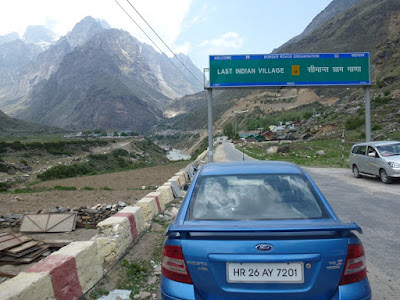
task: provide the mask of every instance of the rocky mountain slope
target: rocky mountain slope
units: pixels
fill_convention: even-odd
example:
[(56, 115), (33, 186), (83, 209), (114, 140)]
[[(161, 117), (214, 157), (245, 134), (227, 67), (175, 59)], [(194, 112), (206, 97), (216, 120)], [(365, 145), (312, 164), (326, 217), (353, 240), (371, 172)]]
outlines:
[(273, 53), (283, 53), (283, 49), (289, 45), (296, 43), (312, 32), (316, 29), (332, 19), (342, 12), (348, 9), (363, 0), (333, 0), (323, 11), (316, 16), (300, 35), (294, 37), (284, 44), (278, 48), (273, 50)]
[(37, 135), (42, 134), (59, 134), (65, 132), (61, 129), (43, 125), (39, 125), (19, 120), (8, 116), (0, 110), (0, 137), (15, 136)]
[[(165, 56), (157, 52), (149, 46), (141, 43), (126, 32), (110, 28), (103, 22), (87, 17), (74, 27), (74, 29), (44, 51), (40, 52), (41, 48), (36, 48), (37, 52), (20, 55), (25, 60), (16, 67), (0, 68), (0, 108), (7, 113), (24, 120), (71, 129), (91, 129), (100, 127), (114, 129), (131, 129), (137, 132), (143, 132), (163, 118), (162, 109), (175, 98), (201, 90), (201, 86), (197, 81), (188, 82), (168, 60)], [(201, 72), (193, 65), (188, 57), (179, 54), (180, 59), (185, 62), (192, 72), (201, 78)], [(1, 55), (11, 43), (5, 43), (0, 46), (0, 65), (5, 56)], [(32, 44), (27, 44), (20, 40), (15, 40), (32, 51)], [(188, 77), (186, 70), (181, 72)]]

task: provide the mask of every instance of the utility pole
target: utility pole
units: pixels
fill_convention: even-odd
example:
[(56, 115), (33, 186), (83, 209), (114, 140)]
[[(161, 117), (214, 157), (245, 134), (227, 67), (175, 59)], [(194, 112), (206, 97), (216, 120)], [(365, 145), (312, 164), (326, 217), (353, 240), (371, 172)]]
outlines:
[(238, 131), (237, 128), (237, 114), (248, 112), (250, 110), (245, 110), (243, 111), (235, 111), (235, 135), (236, 135)]

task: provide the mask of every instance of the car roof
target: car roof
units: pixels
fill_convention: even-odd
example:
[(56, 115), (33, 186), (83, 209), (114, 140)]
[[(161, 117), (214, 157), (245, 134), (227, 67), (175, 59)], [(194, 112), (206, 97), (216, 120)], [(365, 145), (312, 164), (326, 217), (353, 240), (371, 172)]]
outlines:
[(241, 161), (239, 162), (231, 162), (211, 163), (204, 165), (204, 166), (201, 172), (201, 176), (218, 175), (248, 174), (272, 174), (276, 173), (281, 174), (303, 174), (303, 170), (298, 166), (292, 163), (279, 161)]
[(370, 142), (358, 143), (354, 145), (353, 146), (353, 147), (358, 146), (380, 146), (392, 144), (396, 143), (400, 143), (400, 141), (372, 141), (374, 142)]

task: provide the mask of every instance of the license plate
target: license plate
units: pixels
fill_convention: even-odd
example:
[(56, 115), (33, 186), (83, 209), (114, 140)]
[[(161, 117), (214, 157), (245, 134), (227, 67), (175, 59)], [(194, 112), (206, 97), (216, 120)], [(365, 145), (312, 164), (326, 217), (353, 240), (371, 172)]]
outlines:
[(304, 283), (303, 262), (279, 263), (233, 263), (227, 262), (227, 281), (231, 283)]

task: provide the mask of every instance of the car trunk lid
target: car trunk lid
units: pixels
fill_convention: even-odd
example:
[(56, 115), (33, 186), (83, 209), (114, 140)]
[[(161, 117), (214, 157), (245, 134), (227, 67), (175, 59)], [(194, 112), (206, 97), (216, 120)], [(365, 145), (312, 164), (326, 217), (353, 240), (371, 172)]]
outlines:
[(361, 230), (357, 224), (328, 221), (313, 221), (306, 220), (298, 222), (267, 222), (269, 226), (263, 221), (237, 222), (219, 221), (205, 222), (187, 221), (180, 225), (172, 225), (167, 232), (179, 232), (182, 249), (189, 272), (199, 297), (209, 299), (241, 299), (246, 295), (251, 295), (255, 298), (282, 299), (323, 299), (328, 295), (333, 295), (338, 286), (346, 259), (348, 239), (347, 235), (350, 230)]

